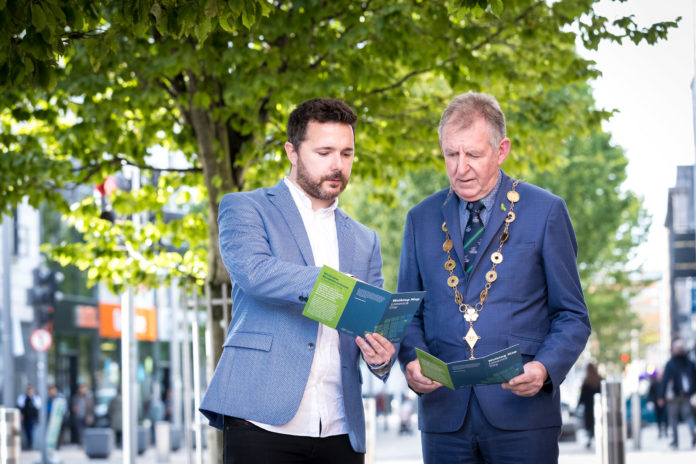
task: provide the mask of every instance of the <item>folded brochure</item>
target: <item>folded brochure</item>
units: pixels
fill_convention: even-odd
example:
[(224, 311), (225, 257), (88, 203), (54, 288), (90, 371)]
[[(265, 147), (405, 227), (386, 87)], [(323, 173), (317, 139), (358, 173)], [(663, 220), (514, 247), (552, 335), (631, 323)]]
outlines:
[(399, 342), (403, 336), (406, 327), (422, 301), (425, 292), (413, 292), (391, 293), (385, 290), (355, 279), (341, 272), (327, 266), (323, 266), (306, 304), (302, 314), (339, 331), (354, 336), (377, 332), (394, 343)]
[(518, 345), (513, 346), (473, 360), (462, 360), (447, 363), (428, 353), (416, 348), (416, 353), (423, 375), (442, 384), (453, 390), (467, 387), (503, 383), (522, 373), (523, 369), (522, 360)]

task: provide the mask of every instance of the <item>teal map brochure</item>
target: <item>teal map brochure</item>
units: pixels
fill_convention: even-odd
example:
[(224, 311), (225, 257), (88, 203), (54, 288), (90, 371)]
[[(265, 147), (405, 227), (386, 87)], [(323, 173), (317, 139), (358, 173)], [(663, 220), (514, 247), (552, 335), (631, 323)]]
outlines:
[(411, 292), (393, 293), (357, 280), (334, 269), (324, 265), (309, 297), (302, 314), (339, 331), (354, 336), (362, 336), (366, 333), (378, 332), (393, 343), (399, 342), (403, 337), (405, 329), (423, 299), (425, 292)]
[(453, 390), (467, 387), (503, 383), (522, 373), (523, 369), (522, 360), (518, 344), (489, 355), (471, 360), (463, 360), (447, 363), (417, 348), (416, 352), (423, 375)]

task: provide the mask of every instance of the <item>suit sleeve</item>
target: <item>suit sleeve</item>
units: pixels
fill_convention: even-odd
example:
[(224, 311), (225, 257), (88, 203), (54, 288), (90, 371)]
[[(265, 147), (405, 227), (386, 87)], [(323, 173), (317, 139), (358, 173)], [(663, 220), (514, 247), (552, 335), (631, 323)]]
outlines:
[[(412, 291), (423, 291), (423, 284), (420, 275), (416, 252), (415, 235), (412, 214), (410, 211), (407, 216), (402, 245), (398, 278), (397, 291), (401, 292)], [(399, 360), (403, 369), (408, 362), (416, 359), (415, 347), (428, 352), (425, 338), (423, 320), (423, 301), (406, 330), (398, 351)]]
[(220, 204), (218, 219), (220, 252), (225, 266), (233, 282), (242, 288), (247, 295), (255, 298), (277, 303), (287, 302), (300, 303), (306, 301), (320, 272), (320, 267), (306, 266), (279, 259), (272, 252), (265, 223), (260, 212), (261, 207), (244, 195), (236, 194), (229, 194), (224, 196)]
[(555, 389), (559, 386), (585, 347), (590, 331), (590, 323), (577, 268), (577, 244), (568, 212), (564, 202), (560, 200), (552, 203), (546, 223), (542, 247), (543, 265), (547, 283), (548, 308), (550, 321), (550, 330), (534, 359), (540, 362), (546, 367), (551, 383)]

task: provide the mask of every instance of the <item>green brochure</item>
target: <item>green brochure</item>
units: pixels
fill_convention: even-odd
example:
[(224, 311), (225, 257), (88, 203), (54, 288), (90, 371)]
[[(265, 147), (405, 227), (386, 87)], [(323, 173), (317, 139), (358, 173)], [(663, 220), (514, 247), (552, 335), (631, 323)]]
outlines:
[(309, 297), (302, 314), (339, 331), (355, 336), (378, 332), (393, 343), (399, 342), (403, 337), (405, 329), (421, 303), (425, 292), (412, 292), (392, 293), (353, 278), (327, 266), (323, 266), (318, 278)]
[(423, 375), (444, 385), (451, 389), (458, 389), (475, 386), (503, 383), (522, 373), (523, 369), (522, 360), (518, 344), (489, 355), (471, 360), (463, 360), (447, 363), (428, 353), (416, 348), (416, 352)]

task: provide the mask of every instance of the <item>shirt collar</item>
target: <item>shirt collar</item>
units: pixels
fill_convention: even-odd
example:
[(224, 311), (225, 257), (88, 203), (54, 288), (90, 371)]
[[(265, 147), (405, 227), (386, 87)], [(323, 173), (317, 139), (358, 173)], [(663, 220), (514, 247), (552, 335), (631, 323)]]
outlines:
[(326, 214), (334, 212), (338, 205), (338, 198), (336, 198), (332, 204), (326, 208), (322, 208), (316, 211), (313, 210), (311, 200), (304, 191), (303, 191), (292, 181), (288, 177), (284, 177), (284, 181), (290, 192), (298, 208), (298, 209), (307, 211), (313, 214)]

